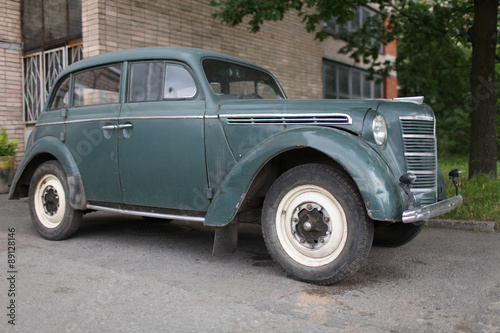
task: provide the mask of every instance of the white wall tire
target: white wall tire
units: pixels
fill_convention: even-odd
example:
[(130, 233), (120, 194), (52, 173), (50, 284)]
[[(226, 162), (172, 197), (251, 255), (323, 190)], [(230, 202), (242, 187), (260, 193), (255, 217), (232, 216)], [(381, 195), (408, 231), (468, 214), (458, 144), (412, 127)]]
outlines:
[(66, 204), (65, 199), (65, 193), (61, 183), (58, 178), (50, 174), (46, 174), (40, 179), (36, 185), (34, 192), (34, 199), (33, 197), (34, 208), (41, 224), (46, 228), (51, 229), (55, 228), (60, 225), (64, 217)]
[(278, 265), (294, 278), (301, 281), (323, 285), (338, 282), (356, 271), (363, 263), (370, 251), (373, 238), (373, 223), (368, 219), (363, 203), (357, 190), (350, 179), (334, 168), (317, 164), (308, 164), (292, 168), (281, 176), (271, 187), (265, 199), (262, 216), (262, 226), (266, 245), (271, 255)]
[(60, 240), (68, 238), (75, 234), (79, 228), (82, 216), (82, 212), (73, 210), (69, 203), (69, 192), (66, 175), (60, 163), (56, 161), (48, 161), (38, 167), (32, 177), (29, 192), (29, 204), (32, 221), (36, 229), (42, 237), (52, 240)]
[[(276, 212), (276, 230), (282, 247), (290, 257), (302, 265), (312, 267), (322, 266), (330, 263), (335, 260), (344, 248), (347, 237), (347, 223), (345, 213), (341, 205), (333, 195), (323, 188), (315, 185), (303, 185), (292, 189), (281, 201)], [(320, 223), (323, 230), (313, 231), (309, 221), (301, 221), (300, 215), (306, 215), (315, 214), (322, 219)]]

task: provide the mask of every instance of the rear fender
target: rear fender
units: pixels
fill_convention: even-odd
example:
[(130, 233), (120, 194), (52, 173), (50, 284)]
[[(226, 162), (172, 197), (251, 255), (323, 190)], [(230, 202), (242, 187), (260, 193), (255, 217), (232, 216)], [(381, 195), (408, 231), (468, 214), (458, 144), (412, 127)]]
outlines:
[(15, 173), (9, 194), (9, 199), (19, 199), (20, 197), (27, 196), (27, 191), (23, 189), (23, 184), (29, 183), (31, 176), (38, 165), (48, 160), (56, 160), (60, 162), (68, 177), (69, 194), (71, 207), (74, 209), (82, 210), (86, 208), (86, 199), (83, 184), (77, 164), (68, 148), (58, 139), (54, 137), (44, 137), (32, 144)]

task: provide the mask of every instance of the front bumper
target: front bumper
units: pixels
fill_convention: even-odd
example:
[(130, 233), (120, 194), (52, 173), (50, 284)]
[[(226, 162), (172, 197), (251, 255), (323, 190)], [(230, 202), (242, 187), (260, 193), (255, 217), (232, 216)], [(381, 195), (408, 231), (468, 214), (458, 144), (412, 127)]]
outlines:
[(461, 195), (458, 195), (453, 197), (436, 203), (411, 210), (408, 210), (403, 213), (403, 223), (412, 223), (416, 222), (427, 221), (432, 218), (438, 216), (442, 215), (455, 209), (463, 203), (463, 199)]

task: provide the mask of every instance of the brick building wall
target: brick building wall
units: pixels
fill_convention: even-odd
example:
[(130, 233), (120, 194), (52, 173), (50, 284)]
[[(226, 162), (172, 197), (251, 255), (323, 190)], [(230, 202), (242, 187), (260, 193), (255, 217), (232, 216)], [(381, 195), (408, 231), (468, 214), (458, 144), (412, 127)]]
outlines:
[(20, 0), (0, 0), (0, 41), (0, 127), (5, 127), (11, 139), (19, 139), (19, 147), (15, 162), (19, 163), (23, 155), (24, 147), (24, 127), (22, 100), (22, 55), (21, 32), (21, 5)]
[[(390, 73), (392, 74), (384, 79), (384, 98), (394, 98), (398, 97), (398, 82), (397, 78), (396, 73)], [(391, 60), (395, 60), (397, 53), (397, 44), (395, 40), (384, 47), (384, 51), (386, 58)]]
[(211, 14), (216, 10), (205, 1), (193, 0), (149, 1), (109, 0), (82, 0), (82, 25), (84, 52), (84, 57), (124, 49), (153, 46), (180, 46), (201, 48), (229, 54), (249, 60), (270, 70), (282, 84), (289, 98), (321, 98), (323, 94), (321, 75), (323, 50), (321, 44), (314, 40), (314, 35), (306, 32), (300, 18), (292, 12), (281, 22), (266, 23), (258, 34), (250, 34), (246, 25), (231, 28), (220, 24), (218, 20), (212, 18)]
[[(258, 34), (249, 33), (248, 25), (244, 24), (232, 28), (221, 24), (211, 16), (216, 9), (210, 6), (208, 1), (192, 0), (176, 0), (164, 1), (142, 0), (138, 1), (124, 0), (81, 0), (83, 56), (87, 57), (117, 50), (153, 46), (183, 46), (207, 49), (237, 56), (253, 62), (268, 69), (278, 78), (289, 98), (323, 98), (322, 68), (324, 59), (332, 60), (360, 69), (367, 65), (356, 64), (348, 57), (337, 53), (343, 42), (330, 37), (323, 43), (314, 40), (314, 35), (306, 32), (300, 18), (293, 12), (288, 14), (283, 21), (265, 23)], [(6, 127), (12, 138), (19, 139), (20, 145), (17, 154), (18, 163), (24, 154), (24, 140), (27, 127), (24, 119), (23, 102), (21, 14), (21, 0), (0, 0), (0, 126)], [(397, 79), (394, 75), (384, 81), (384, 95), (388, 98), (397, 97)], [(394, 44), (385, 47), (385, 58), (395, 58), (396, 48)]]

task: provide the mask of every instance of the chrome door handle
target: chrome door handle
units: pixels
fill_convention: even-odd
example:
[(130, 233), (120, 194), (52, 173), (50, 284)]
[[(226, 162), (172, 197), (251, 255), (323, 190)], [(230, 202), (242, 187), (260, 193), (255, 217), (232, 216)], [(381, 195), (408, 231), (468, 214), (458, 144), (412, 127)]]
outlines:
[(106, 130), (112, 130), (118, 128), (118, 126), (116, 125), (106, 125), (101, 127), (103, 128), (101, 129)]
[(131, 124), (121, 124), (123, 125), (118, 125), (118, 127), (116, 128), (120, 129), (124, 129), (133, 127), (133, 125)]

